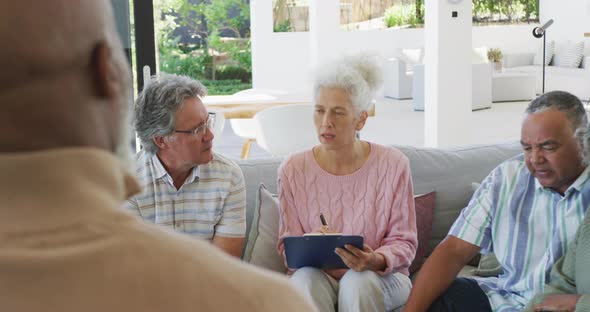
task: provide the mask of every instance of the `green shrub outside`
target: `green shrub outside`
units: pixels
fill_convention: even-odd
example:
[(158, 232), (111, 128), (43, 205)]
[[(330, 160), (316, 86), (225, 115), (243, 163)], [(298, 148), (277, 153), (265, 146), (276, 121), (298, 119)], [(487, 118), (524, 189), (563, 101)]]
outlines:
[(252, 87), (251, 82), (251, 71), (237, 65), (223, 65), (218, 67), (216, 73), (216, 80), (211, 80), (212, 74), (212, 57), (198, 49), (193, 45), (178, 45), (179, 38), (169, 39), (163, 36), (159, 42), (159, 71), (164, 72), (187, 76), (200, 81), (208, 88), (209, 95), (229, 95)]
[(387, 9), (384, 14), (384, 21), (387, 28), (393, 27), (397, 27), (406, 26), (414, 27), (419, 24), (424, 23), (416, 17), (416, 8), (415, 4), (407, 4), (409, 5), (402, 4), (398, 4), (400, 5), (395, 5)]
[(280, 23), (279, 23), (275, 26), (274, 27), (273, 31), (276, 32), (289, 32), (293, 31), (291, 24), (289, 20), (285, 20), (284, 22)]
[(244, 83), (239, 80), (231, 79), (233, 80), (199, 80), (207, 87), (209, 95), (230, 95), (238, 92), (244, 90), (252, 88), (252, 83)]
[(236, 79), (241, 81), (243, 83), (247, 83), (251, 82), (252, 73), (246, 69), (239, 66), (231, 65), (223, 65), (218, 67), (216, 73), (216, 80), (232, 80)]

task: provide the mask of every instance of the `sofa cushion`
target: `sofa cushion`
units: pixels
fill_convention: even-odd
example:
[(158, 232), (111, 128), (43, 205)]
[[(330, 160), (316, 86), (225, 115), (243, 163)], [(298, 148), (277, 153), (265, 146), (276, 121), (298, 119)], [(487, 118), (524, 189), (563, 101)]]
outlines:
[(429, 193), (415, 196), (414, 198), (416, 217), (416, 222), (418, 241), (418, 245), (415, 257), (409, 269), (410, 274), (416, 272), (423, 264), (432, 231), (433, 215), (436, 202), (436, 192), (431, 192)]
[[(588, 80), (589, 76), (589, 72), (582, 68), (571, 68), (555, 66), (551, 65), (545, 67), (546, 75), (546, 79), (549, 80), (554, 78), (559, 79), (570, 78), (579, 79), (582, 81)], [(523, 66), (507, 68), (503, 71), (510, 72), (525, 73), (537, 76), (540, 80), (542, 73), (542, 67), (540, 66), (530, 65), (532, 66)]]
[[(545, 61), (545, 65), (549, 65), (551, 63), (555, 50), (555, 42), (551, 40), (551, 41), (546, 42)], [(541, 43), (534, 57), (533, 65), (542, 65), (543, 63), (543, 47), (542, 43)]]
[(584, 41), (576, 42), (568, 41), (566, 45), (556, 51), (554, 58), (554, 66), (569, 68), (576, 68), (580, 67), (580, 64), (584, 55)]
[(279, 221), (278, 196), (269, 192), (264, 184), (259, 185), (257, 204), (251, 226), (243, 256), (243, 260), (252, 264), (266, 268), (274, 271), (283, 273), (286, 272), (282, 257), (278, 253), (276, 248), (277, 246)]
[(519, 143), (509, 143), (484, 146), (469, 146), (451, 149), (422, 148), (403, 146), (397, 147), (409, 158), (414, 189), (414, 193), (419, 194), (436, 191), (436, 207), (434, 213), (434, 220), (431, 237), (427, 249), (427, 255), (446, 237), (449, 230), (462, 209), (466, 207), (473, 193), (471, 183), (475, 181), (481, 181), (501, 162), (522, 152), (522, 148)]

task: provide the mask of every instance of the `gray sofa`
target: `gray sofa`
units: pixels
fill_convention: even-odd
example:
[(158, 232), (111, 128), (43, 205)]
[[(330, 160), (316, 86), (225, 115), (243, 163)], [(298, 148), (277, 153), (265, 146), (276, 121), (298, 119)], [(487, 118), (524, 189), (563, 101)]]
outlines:
[[(520, 144), (514, 142), (505, 144), (472, 146), (450, 149), (440, 149), (405, 147), (397, 147), (409, 158), (415, 194), (421, 194), (436, 191), (436, 204), (434, 213), (432, 235), (428, 245), (427, 256), (445, 236), (452, 224), (460, 212), (467, 204), (473, 192), (472, 183), (482, 181), (490, 171), (503, 161), (522, 152)], [(270, 158), (261, 160), (242, 160), (238, 162), (245, 176), (247, 197), (247, 219), (249, 232), (257, 204), (257, 193), (260, 183), (264, 183), (270, 191), (276, 193), (277, 171), (282, 158)], [(468, 274), (467, 267), (461, 275)]]

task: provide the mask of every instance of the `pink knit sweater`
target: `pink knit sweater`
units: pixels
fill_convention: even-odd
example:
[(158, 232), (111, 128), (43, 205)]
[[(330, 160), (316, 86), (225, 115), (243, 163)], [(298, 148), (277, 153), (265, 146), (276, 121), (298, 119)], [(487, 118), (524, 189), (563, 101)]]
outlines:
[(280, 209), (280, 218), (278, 252), (284, 256), (283, 238), (287, 236), (299, 236), (318, 229), (321, 225), (319, 214), (323, 213), (329, 223), (330, 230), (350, 235), (363, 235), (366, 244), (376, 251), (384, 255), (388, 266), (379, 274), (387, 274), (393, 272), (400, 272), (407, 275), (409, 267), (415, 255), (417, 244), (417, 237), (412, 184), (408, 159), (399, 150), (371, 143), (371, 150), (368, 158), (364, 165), (354, 173), (347, 175), (334, 175), (327, 172), (320, 167), (315, 159), (311, 150), (293, 155), (283, 162), (279, 170), (278, 177)]

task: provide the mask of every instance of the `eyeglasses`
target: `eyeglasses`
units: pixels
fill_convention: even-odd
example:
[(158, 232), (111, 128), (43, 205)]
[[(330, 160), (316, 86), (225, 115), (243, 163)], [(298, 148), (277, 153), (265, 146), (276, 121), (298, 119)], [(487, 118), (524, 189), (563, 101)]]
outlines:
[(198, 136), (199, 134), (201, 135), (205, 135), (207, 130), (207, 129), (211, 129), (215, 126), (216, 113), (210, 113), (212, 112), (208, 113), (208, 118), (204, 124), (200, 126), (193, 130), (174, 130), (175, 133), (181, 133), (192, 134)]

